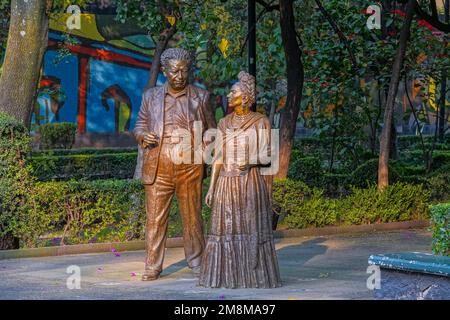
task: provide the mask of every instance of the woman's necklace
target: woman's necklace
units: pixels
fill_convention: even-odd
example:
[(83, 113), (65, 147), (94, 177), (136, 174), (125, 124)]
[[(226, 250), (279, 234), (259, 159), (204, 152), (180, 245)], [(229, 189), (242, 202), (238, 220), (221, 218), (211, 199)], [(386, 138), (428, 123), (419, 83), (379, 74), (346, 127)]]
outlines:
[(249, 112), (243, 115), (239, 115), (235, 113), (234, 116), (235, 119), (241, 121), (246, 120), (250, 117), (251, 113), (252, 112)]

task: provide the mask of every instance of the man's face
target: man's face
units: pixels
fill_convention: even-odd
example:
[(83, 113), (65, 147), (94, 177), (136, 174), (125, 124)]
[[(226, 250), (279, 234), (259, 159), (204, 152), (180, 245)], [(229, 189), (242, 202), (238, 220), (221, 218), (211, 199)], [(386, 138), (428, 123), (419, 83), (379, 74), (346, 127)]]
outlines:
[(172, 89), (179, 91), (183, 90), (186, 86), (189, 74), (189, 66), (188, 61), (184, 60), (169, 60), (167, 66), (162, 68), (162, 70), (167, 79), (169, 84)]

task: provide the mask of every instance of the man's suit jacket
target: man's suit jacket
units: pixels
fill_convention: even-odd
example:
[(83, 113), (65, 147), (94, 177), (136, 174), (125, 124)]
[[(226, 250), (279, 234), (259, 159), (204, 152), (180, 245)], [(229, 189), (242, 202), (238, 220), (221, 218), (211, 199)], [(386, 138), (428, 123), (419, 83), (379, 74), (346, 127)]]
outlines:
[[(143, 136), (146, 132), (153, 132), (157, 134), (160, 142), (163, 136), (164, 128), (164, 119), (165, 107), (164, 103), (167, 88), (167, 84), (163, 86), (151, 88), (145, 91), (142, 98), (142, 102), (135, 127), (133, 131), (138, 143), (142, 146)], [(202, 135), (207, 129), (216, 127), (215, 118), (209, 104), (209, 94), (207, 90), (188, 84), (187, 88), (189, 127), (192, 131), (194, 121), (201, 121), (203, 130)], [(158, 166), (161, 143), (155, 147), (151, 147), (144, 149), (144, 155), (141, 179), (144, 184), (150, 184), (154, 183)]]

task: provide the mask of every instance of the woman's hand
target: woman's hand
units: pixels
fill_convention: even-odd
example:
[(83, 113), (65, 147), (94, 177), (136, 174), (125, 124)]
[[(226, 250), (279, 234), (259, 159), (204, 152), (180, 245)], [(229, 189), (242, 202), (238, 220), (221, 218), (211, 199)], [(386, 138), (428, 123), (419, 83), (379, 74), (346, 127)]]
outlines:
[(212, 207), (213, 198), (213, 194), (214, 192), (212, 188), (211, 187), (208, 191), (207, 196), (206, 194), (205, 201), (206, 205), (210, 208)]

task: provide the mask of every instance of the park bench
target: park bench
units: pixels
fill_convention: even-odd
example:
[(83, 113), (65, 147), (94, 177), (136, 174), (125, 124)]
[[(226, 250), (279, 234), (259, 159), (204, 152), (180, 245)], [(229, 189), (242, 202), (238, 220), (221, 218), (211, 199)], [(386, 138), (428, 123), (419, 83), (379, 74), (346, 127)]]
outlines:
[(412, 252), (406, 252), (404, 253), (380, 254), (372, 255), (368, 258), (369, 265), (380, 267), (380, 284), (378, 288), (374, 288), (374, 298), (379, 299), (422, 300), (450, 300), (450, 257), (440, 256), (426, 253)]

